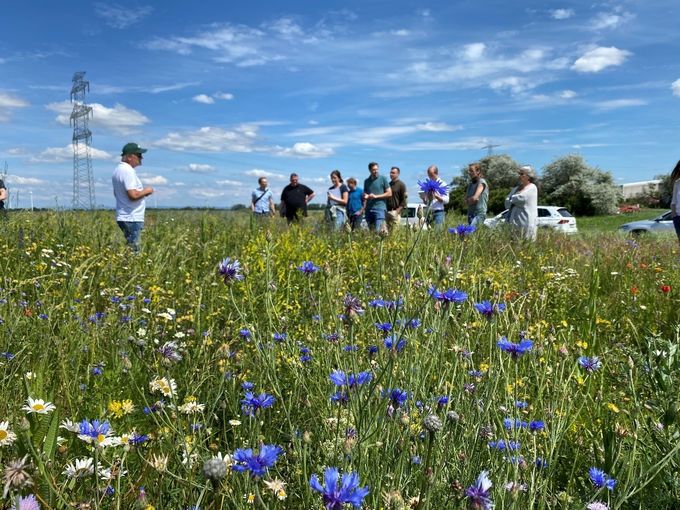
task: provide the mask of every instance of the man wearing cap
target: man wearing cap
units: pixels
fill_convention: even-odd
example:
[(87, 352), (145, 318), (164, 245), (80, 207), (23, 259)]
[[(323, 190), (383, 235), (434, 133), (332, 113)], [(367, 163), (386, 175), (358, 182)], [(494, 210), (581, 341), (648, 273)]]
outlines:
[(136, 252), (140, 250), (140, 236), (144, 224), (145, 204), (145, 198), (153, 193), (153, 188), (149, 187), (144, 188), (134, 168), (142, 164), (143, 155), (147, 150), (134, 143), (128, 143), (123, 147), (121, 162), (114, 171), (112, 177), (113, 190), (116, 201), (116, 220), (124, 235), (128, 245)]

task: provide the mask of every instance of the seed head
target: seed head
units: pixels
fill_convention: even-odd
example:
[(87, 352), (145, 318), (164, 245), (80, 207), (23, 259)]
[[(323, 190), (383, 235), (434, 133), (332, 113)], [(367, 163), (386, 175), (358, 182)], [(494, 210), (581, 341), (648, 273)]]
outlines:
[(443, 428), (443, 424), (441, 420), (437, 415), (433, 414), (428, 414), (423, 420), (423, 425), (425, 429), (432, 433), (435, 433), (439, 431)]
[(204, 464), (203, 469), (203, 473), (205, 477), (215, 483), (219, 482), (222, 479), (226, 476), (227, 472), (227, 467), (224, 461), (218, 458), (213, 458), (208, 460)]

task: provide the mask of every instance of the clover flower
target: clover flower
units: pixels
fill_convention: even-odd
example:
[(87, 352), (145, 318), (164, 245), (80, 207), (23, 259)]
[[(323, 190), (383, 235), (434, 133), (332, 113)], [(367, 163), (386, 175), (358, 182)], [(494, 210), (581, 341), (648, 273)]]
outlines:
[(269, 445), (263, 444), (256, 455), (252, 449), (238, 449), (234, 452), (232, 470), (239, 472), (249, 472), (253, 478), (264, 476), (269, 468), (273, 466), (284, 449), (276, 445)]
[(438, 180), (434, 179), (427, 179), (423, 181), (418, 181), (418, 185), (421, 191), (427, 195), (447, 195), (448, 193), (448, 186), (447, 186)]
[(520, 343), (514, 343), (510, 341), (505, 337), (502, 337), (497, 343), (498, 347), (503, 351), (511, 355), (512, 359), (517, 359), (532, 349), (533, 345), (533, 341), (526, 339), (521, 340)]
[(600, 488), (605, 487), (612, 492), (617, 482), (617, 481), (611, 477), (603, 471), (595, 467), (591, 467), (589, 470), (589, 476), (592, 482), (595, 487)]
[(231, 283), (235, 281), (241, 281), (245, 278), (241, 273), (241, 269), (240, 262), (234, 258), (233, 260), (229, 257), (227, 257), (221, 261), (218, 266), (218, 274), (223, 277), (225, 285)]
[(310, 276), (320, 270), (320, 268), (310, 261), (306, 261), (296, 268), (297, 269), (302, 273), (307, 276)]
[(254, 416), (258, 410), (270, 407), (274, 404), (276, 400), (274, 396), (264, 393), (257, 396), (251, 392), (247, 392), (241, 402), (242, 406), (241, 407), (246, 416)]
[(596, 371), (600, 369), (602, 365), (600, 358), (596, 356), (590, 357), (582, 356), (578, 358), (578, 363), (586, 372), (591, 373)]
[(368, 486), (360, 487), (359, 475), (353, 472), (348, 474), (344, 474), (341, 479), (337, 468), (333, 467), (327, 467), (324, 473), (324, 485), (322, 486), (316, 474), (312, 475), (309, 484), (312, 489), (322, 494), (324, 508), (327, 510), (342, 510), (347, 504), (351, 505), (355, 508), (361, 508), (364, 498), (368, 495), (369, 491)]
[(506, 305), (502, 303), (494, 304), (487, 300), (482, 301), (482, 302), (474, 304), (475, 309), (489, 320), (491, 320), (496, 314), (504, 312), (506, 308)]
[(482, 471), (478, 477), (475, 483), (466, 489), (465, 494), (469, 501), (468, 508), (476, 510), (490, 510), (493, 508), (493, 504), (490, 493), (490, 488), (492, 487), (492, 483), (488, 477), (488, 471)]

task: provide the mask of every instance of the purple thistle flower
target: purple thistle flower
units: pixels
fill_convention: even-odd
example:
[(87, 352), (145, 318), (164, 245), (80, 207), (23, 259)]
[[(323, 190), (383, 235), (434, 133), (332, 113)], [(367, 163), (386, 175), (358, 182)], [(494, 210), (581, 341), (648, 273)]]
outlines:
[(438, 180), (434, 179), (427, 179), (423, 181), (418, 181), (418, 185), (421, 191), (422, 192), (428, 195), (448, 195), (448, 186)]
[(355, 297), (350, 294), (346, 294), (343, 300), (343, 304), (345, 311), (345, 315), (350, 318), (356, 315), (360, 315), (364, 313), (364, 311), (358, 298)]
[(19, 497), (19, 505), (17, 508), (14, 504), (11, 508), (11, 510), (40, 510), (40, 505), (34, 494), (30, 494), (24, 497), (22, 496)]
[(229, 284), (235, 281), (240, 281), (244, 279), (244, 277), (241, 273), (241, 267), (239, 261), (235, 259), (233, 260), (229, 258), (231, 257), (227, 257), (219, 263), (218, 268), (218, 274), (222, 276), (225, 284)]
[(490, 301), (486, 300), (480, 303), (476, 303), (474, 306), (478, 312), (485, 316), (489, 321), (497, 314), (505, 311), (506, 305), (502, 303), (496, 304), (492, 304)]
[(491, 510), (493, 507), (493, 503), (491, 499), (490, 490), (492, 486), (492, 482), (489, 480), (487, 471), (482, 471), (474, 484), (467, 488), (465, 494), (469, 501), (468, 508), (476, 510)]
[(310, 261), (305, 261), (299, 266), (297, 266), (297, 269), (302, 273), (307, 276), (311, 276), (312, 275), (320, 270), (320, 268)]
[(322, 494), (324, 506), (325, 510), (342, 510), (346, 504), (350, 504), (355, 508), (361, 508), (364, 499), (369, 493), (368, 486), (360, 487), (359, 475), (353, 472), (348, 474), (343, 474), (341, 480), (337, 468), (329, 467), (324, 471), (324, 486), (322, 486), (316, 474), (311, 476), (309, 484), (312, 489)]
[(170, 362), (177, 362), (182, 361), (183, 357), (179, 349), (177, 342), (169, 341), (170, 342), (165, 342), (162, 346), (158, 348), (158, 352), (166, 359)]
[(234, 462), (232, 469), (238, 472), (249, 472), (253, 478), (264, 476), (269, 468), (273, 466), (277, 460), (279, 455), (283, 452), (282, 448), (276, 445), (262, 445), (257, 456), (252, 449), (237, 449), (234, 453), (233, 458)]
[(582, 356), (578, 358), (578, 363), (586, 372), (591, 373), (596, 371), (600, 369), (602, 365), (600, 358), (596, 356), (590, 357)]
[(502, 337), (497, 343), (498, 346), (501, 350), (510, 354), (513, 359), (517, 359), (532, 349), (533, 345), (533, 341), (527, 339), (523, 339), (520, 343), (514, 343), (509, 341), (506, 337)]
[(241, 407), (246, 416), (254, 416), (256, 412), (260, 409), (271, 407), (276, 401), (275, 397), (266, 393), (263, 393), (257, 396), (251, 392), (247, 392), (241, 402), (242, 406)]

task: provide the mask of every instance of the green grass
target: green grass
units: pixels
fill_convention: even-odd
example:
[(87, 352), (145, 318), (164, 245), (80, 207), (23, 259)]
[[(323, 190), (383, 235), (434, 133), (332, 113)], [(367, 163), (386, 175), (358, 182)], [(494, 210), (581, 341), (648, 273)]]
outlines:
[[(140, 255), (127, 251), (110, 212), (23, 213), (9, 215), (0, 242), (0, 350), (3, 354), (0, 390), (0, 419), (17, 438), (0, 434), (0, 464), (27, 456), (34, 485), (9, 487), (4, 507), (17, 495), (36, 494), (44, 508), (70, 508), (83, 503), (95, 508), (323, 508), (322, 497), (308, 486), (310, 477), (330, 467), (357, 474), (369, 491), (363, 508), (466, 508), (471, 503), (464, 492), (485, 469), (493, 483), (490, 495), (498, 509), (581, 509), (598, 500), (614, 509), (673, 508), (680, 498), (680, 425), (677, 390), (680, 374), (677, 242), (673, 237), (630, 240), (609, 231), (609, 220), (578, 225), (589, 234), (569, 237), (543, 231), (534, 245), (515, 241), (505, 232), (483, 230), (463, 239), (441, 231), (398, 231), (389, 236), (332, 234), (311, 218), (303, 228), (286, 228), (278, 218), (266, 230), (251, 227), (248, 214), (222, 212), (154, 211), (149, 213)], [(228, 460), (240, 448), (260, 449), (262, 444), (279, 445), (283, 453), (261, 478), (233, 471), (212, 483), (203, 474), (204, 463), (219, 454)], [(113, 432), (97, 448), (57, 424), (66, 420), (106, 420)], [(276, 401), (248, 417), (242, 409), (246, 381)], [(76, 479), (62, 473), (79, 458), (100, 462), (100, 477), (87, 473)], [(224, 282), (216, 267), (227, 256), (240, 262), (244, 279)], [(513, 342), (531, 338), (533, 347), (516, 359), (496, 345), (502, 336)], [(595, 487), (587, 474), (592, 466), (601, 469), (617, 481), (613, 491)], [(52, 402), (57, 408), (46, 415), (21, 410), (29, 396)], [(360, 385), (336, 387), (329, 377), (336, 370), (370, 379)], [(602, 368), (587, 372), (578, 363), (581, 356), (601, 358)], [(429, 432), (422, 423), (427, 415), (438, 416), (443, 429)], [(496, 306), (490, 319), (473, 306), (486, 299)], [(285, 499), (279, 499), (266, 482), (285, 481)], [(518, 451), (498, 451), (499, 441), (521, 443)], [(393, 333), (404, 347), (387, 349), (384, 339)], [(308, 276), (297, 269), (306, 260), (319, 269)], [(364, 312), (351, 313), (346, 297), (353, 296)], [(436, 300), (436, 291), (462, 290), (468, 297), (451, 292)], [(405, 391), (405, 402), (390, 398), (397, 389)], [(175, 390), (163, 390), (162, 378), (174, 381)], [(148, 436), (144, 442), (130, 444), (133, 434)], [(390, 324), (390, 332), (381, 332), (375, 324)], [(532, 431), (522, 423), (543, 422)]]

